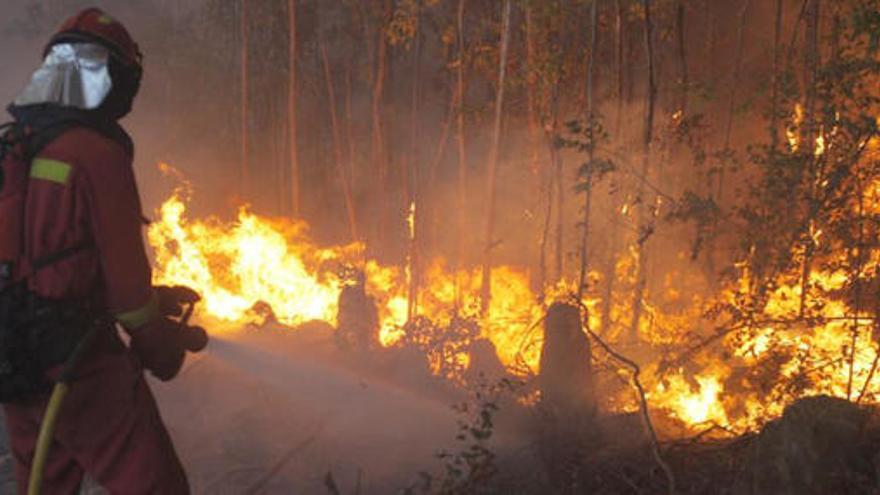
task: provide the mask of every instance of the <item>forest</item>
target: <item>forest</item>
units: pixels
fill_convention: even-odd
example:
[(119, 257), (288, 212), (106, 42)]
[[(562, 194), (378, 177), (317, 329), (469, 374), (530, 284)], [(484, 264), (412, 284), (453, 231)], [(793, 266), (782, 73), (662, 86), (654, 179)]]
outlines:
[[(143, 92), (129, 125), (136, 140), (155, 282), (194, 286), (205, 298), (195, 317), (224, 339), (283, 349), (290, 362), (321, 362), (283, 392), (335, 404), (316, 384), (374, 380), (394, 387), (392, 404), (433, 400), (453, 407), (438, 445), (427, 445), (426, 466), (410, 466), (410, 454), (395, 450), (379, 468), (367, 461), (290, 472), (287, 454), (257, 479), (211, 471), (197, 482), (197, 492), (214, 493), (216, 478), (261, 494), (298, 488), (307, 493), (876, 493), (880, 484), (880, 426), (875, 419), (880, 393), (880, 4), (877, 0), (161, 0), (107, 2), (142, 40), (146, 68)], [(4, 37), (35, 43), (81, 1), (29, 1), (2, 31)], [(376, 428), (417, 435), (435, 416), (414, 408), (426, 424)], [(226, 369), (216, 363), (193, 366), (193, 383)], [(202, 463), (199, 435), (193, 434), (186, 460)], [(221, 347), (219, 362), (247, 358)], [(386, 416), (376, 399), (364, 399), (377, 418)], [(290, 481), (318, 475), (313, 485)], [(270, 366), (251, 356), (249, 367)]]

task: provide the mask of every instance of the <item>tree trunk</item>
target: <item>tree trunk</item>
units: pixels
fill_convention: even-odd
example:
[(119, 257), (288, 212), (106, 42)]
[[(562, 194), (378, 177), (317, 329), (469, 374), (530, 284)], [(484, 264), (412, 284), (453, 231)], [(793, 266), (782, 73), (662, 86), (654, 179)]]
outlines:
[[(740, 82), (742, 61), (744, 48), (744, 35), (748, 11), (750, 4), (750, 0), (745, 0), (739, 15), (739, 19), (737, 43), (737, 48), (728, 99), (728, 105), (723, 146), (724, 152), (729, 152), (732, 128), (734, 118), (737, 88)], [(722, 162), (718, 172), (718, 180), (716, 194), (716, 202), (721, 204), (723, 200), (725, 172), (725, 164)]]
[(491, 252), (494, 242), (494, 238), (497, 167), (500, 143), (506, 77), (506, 73), (510, 34), (511, 0), (505, 0), (503, 8), (498, 84), (496, 96), (493, 135), (489, 154), (487, 186), (487, 202), (486, 211), (484, 257), (482, 273), (482, 288), (481, 295), (482, 307), (484, 311), (488, 308), (491, 296)]
[(551, 158), (554, 168), (554, 180), (556, 193), (555, 197), (556, 201), (555, 262), (555, 282), (562, 280), (565, 272), (564, 243), (565, 233), (565, 213), (564, 209), (565, 201), (564, 166), (563, 160), (561, 154), (555, 141), (559, 134), (558, 127), (558, 100), (559, 96), (557, 94), (553, 120), (553, 134), (549, 144), (551, 149)]
[(820, 0), (809, 0), (805, 11), (806, 25), (804, 56), (804, 82), (805, 92), (804, 113), (802, 142), (805, 149), (812, 150), (816, 136), (815, 115), (816, 93), (816, 86), (820, 56), (818, 42), (819, 34)]
[(534, 14), (532, 3), (527, 2), (526, 7), (527, 79), (527, 95), (531, 164), (535, 184), (533, 187), (535, 199), (533, 203), (538, 208), (546, 200), (544, 216), (542, 223), (542, 233), (539, 245), (538, 262), (538, 274), (537, 287), (540, 293), (539, 299), (543, 304), (543, 293), (547, 278), (547, 251), (552, 210), (552, 189), (546, 173), (547, 167), (542, 166), (539, 159), (539, 150), (541, 138), (538, 114), (537, 73), (539, 69), (536, 63), (536, 56)]
[(240, 62), (241, 66), (241, 144), (240, 194), (243, 201), (248, 196), (249, 192), (250, 173), (249, 160), (249, 110), (248, 106), (249, 94), (249, 88), (248, 84), (249, 80), (248, 68), (249, 64), (248, 51), (249, 40), (248, 31), (248, 4), (247, 0), (241, 0), (240, 26), (241, 46)]
[(682, 113), (683, 118), (687, 113), (689, 94), (689, 74), (687, 60), (685, 27), (686, 13), (684, 0), (678, 0), (676, 8), (676, 25), (680, 78), (679, 82), (680, 86), (680, 96), (679, 109)]
[[(591, 28), (589, 61), (587, 79), (587, 128), (589, 133), (588, 138), (588, 160), (589, 168), (593, 166), (595, 146), (595, 123), (593, 94), (594, 88), (595, 64), (597, 42), (598, 20), (598, 1), (594, 0), (591, 7), (590, 22)], [(582, 223), (581, 260), (578, 290), (578, 300), (582, 300), (588, 280), (589, 270), (589, 251), (588, 246), (589, 240), (590, 218), (592, 194), (592, 172), (588, 171), (586, 177), (582, 178), (585, 182), (584, 199), (584, 209)]]
[(778, 120), (779, 112), (779, 101), (781, 61), (780, 59), (781, 49), (781, 40), (783, 20), (783, 0), (776, 0), (776, 6), (774, 28), (773, 63), (771, 86), (771, 104), (770, 127), (772, 150), (777, 151), (779, 142)]
[(326, 45), (321, 41), (320, 49), (322, 58), (328, 98), (328, 104), (331, 115), (331, 121), (334, 149), (334, 155), (338, 177), (343, 193), (349, 229), (352, 242), (356, 242), (359, 238), (357, 230), (356, 217), (349, 179), (346, 173), (346, 168), (344, 164), (344, 154), (342, 148), (342, 141), (338, 119), (334, 86), (328, 58)]
[(440, 137), (437, 144), (433, 157), (430, 162), (430, 166), (427, 179), (429, 184), (436, 184), (438, 171), (442, 165), (449, 143), (450, 133), (454, 123), (458, 109), (458, 92), (454, 85), (450, 83), (450, 90), (446, 116), (441, 127)]
[(713, 8), (718, 5), (716, 0), (705, 0), (704, 7), (704, 24), (706, 28), (705, 51), (704, 57), (705, 71), (704, 81), (710, 88), (714, 88), (715, 82), (715, 60), (717, 25), (717, 20)]
[[(602, 304), (602, 335), (607, 336), (610, 331), (612, 310), (614, 302), (614, 288), (616, 280), (616, 266), (619, 231), (619, 227), (617, 219), (620, 213), (620, 203), (612, 197), (610, 233), (609, 234), (608, 253), (604, 269), (604, 275), (605, 283)], [(624, 87), (624, 35), (623, 24), (625, 12), (621, 0), (615, 0), (616, 19), (615, 24), (615, 30), (616, 44), (615, 48), (616, 62), (616, 90), (615, 129), (614, 133), (618, 147), (623, 148), (624, 141), (622, 134), (622, 119), (625, 88)]]
[(414, 35), (413, 66), (413, 79), (411, 113), (411, 132), (409, 178), (409, 184), (411, 211), (413, 216), (410, 239), (409, 256), (410, 283), (408, 294), (408, 321), (416, 316), (418, 309), (418, 294), (421, 276), (420, 255), (420, 240), (422, 232), (422, 219), (424, 215), (424, 207), (421, 196), (420, 185), (421, 178), (420, 127), (421, 64), (422, 46), (422, 28), (421, 24), (422, 8), (421, 0), (416, 0), (416, 30)]
[(656, 94), (657, 90), (655, 80), (653, 42), (653, 28), (651, 14), (651, 0), (642, 0), (645, 12), (644, 29), (644, 38), (647, 61), (647, 86), (644, 119), (644, 127), (641, 176), (638, 181), (638, 196), (641, 202), (639, 207), (637, 265), (636, 280), (632, 308), (633, 313), (630, 330), (630, 337), (633, 342), (637, 342), (645, 292), (647, 284), (648, 252), (649, 239), (653, 228), (653, 212), (645, 197), (645, 183), (650, 169), (651, 153), (651, 146), (653, 139), (653, 126)]
[[(451, 131), (458, 111), (458, 93), (456, 85), (452, 83), (454, 78), (450, 74), (449, 85), (449, 96), (447, 111), (441, 129), (440, 137), (433, 157), (430, 161), (427, 177), (428, 184), (437, 184), (437, 177), (448, 149)], [(429, 188), (426, 195), (425, 201), (430, 204), (429, 212), (430, 216), (424, 220), (429, 225), (428, 234), (423, 237), (422, 248), (425, 252), (431, 252), (432, 247), (437, 240), (438, 217), (443, 214), (438, 212), (437, 206), (446, 198), (441, 198), (433, 188)]]
[(615, 29), (616, 45), (615, 49), (616, 63), (616, 93), (617, 100), (615, 114), (615, 135), (618, 141), (618, 144), (622, 144), (623, 140), (621, 135), (622, 131), (622, 123), (624, 96), (625, 91), (624, 82), (624, 51), (625, 47), (623, 26), (625, 13), (623, 5), (621, 0), (616, 0), (616, 14)]
[[(805, 93), (804, 116), (801, 134), (801, 147), (808, 156), (809, 169), (806, 175), (808, 193), (807, 204), (809, 230), (812, 231), (817, 207), (816, 202), (817, 162), (814, 151), (816, 137), (815, 114), (816, 86), (820, 56), (818, 44), (820, 9), (820, 0), (809, 0), (805, 7), (806, 25), (804, 59), (804, 75)], [(815, 246), (812, 236), (808, 232), (804, 241), (804, 256), (801, 275), (800, 316), (805, 316), (807, 296), (810, 289), (810, 275), (812, 267), (812, 259)]]
[(559, 135), (559, 115), (560, 83), (561, 76), (557, 76), (551, 91), (550, 114), (551, 118), (550, 130), (547, 134), (547, 142), (550, 159), (552, 178), (552, 183), (551, 187), (554, 191), (556, 222), (554, 250), (555, 250), (554, 282), (558, 282), (563, 278), (565, 266), (564, 259), (564, 231), (565, 223), (564, 208), (565, 198), (563, 166), (563, 161), (556, 142)]
[(371, 106), (372, 114), (371, 159), (378, 176), (375, 190), (378, 192), (378, 235), (379, 245), (382, 246), (386, 240), (386, 224), (388, 213), (387, 191), (389, 179), (389, 169), (387, 157), (385, 150), (385, 142), (382, 116), (384, 103), (387, 51), (387, 42), (385, 32), (385, 28), (392, 14), (392, 0), (384, 0), (382, 18), (378, 24), (376, 50), (376, 66), (374, 76)]
[[(531, 182), (529, 190), (529, 208), (535, 210), (537, 220), (537, 212), (540, 208), (544, 199), (545, 185), (544, 181), (545, 175), (539, 157), (539, 151), (541, 139), (539, 127), (538, 110), (538, 99), (536, 83), (538, 70), (535, 59), (536, 55), (533, 5), (529, 2), (525, 2), (525, 25), (526, 60), (525, 73), (528, 132), (528, 150), (529, 170), (531, 174)], [(538, 256), (538, 264), (537, 269), (539, 286), (544, 286), (545, 268), (543, 262), (546, 253), (540, 252)], [(543, 249), (546, 245), (541, 243), (538, 249)]]
[(297, 55), (296, 0), (288, 0), (289, 30), (289, 43), (288, 54), (289, 58), (288, 99), (288, 118), (290, 174), (291, 195), (290, 212), (294, 217), (300, 216), (301, 200), (300, 175), (300, 166), (298, 156), (298, 139), (297, 134), (298, 130), (297, 109)]
[(459, 273), (463, 268), (464, 264), (465, 242), (466, 236), (465, 231), (466, 227), (467, 171), (465, 131), (465, 81), (464, 77), (465, 51), (464, 16), (466, 0), (459, 0), (457, 12), (457, 29), (458, 63), (456, 74), (457, 78), (457, 92), (458, 96), (457, 119), (458, 180), (457, 189), (457, 200), (458, 206), (457, 231), (456, 276), (456, 307), (460, 306), (462, 294), (459, 277)]
[(538, 179), (540, 171), (540, 163), (538, 157), (538, 143), (539, 143), (536, 92), (535, 39), (533, 21), (533, 10), (531, 4), (526, 4), (526, 70), (527, 112), (529, 139), (529, 152), (530, 168), (535, 184), (533, 191), (536, 201), (541, 192), (540, 183)]
[(353, 126), (354, 122), (352, 111), (352, 95), (353, 91), (352, 84), (352, 67), (355, 63), (354, 56), (352, 56), (346, 69), (345, 76), (345, 89), (344, 106), (347, 160), (348, 168), (347, 172), (350, 179), (350, 186), (353, 191), (356, 187), (357, 169), (356, 163), (357, 156), (355, 139)]

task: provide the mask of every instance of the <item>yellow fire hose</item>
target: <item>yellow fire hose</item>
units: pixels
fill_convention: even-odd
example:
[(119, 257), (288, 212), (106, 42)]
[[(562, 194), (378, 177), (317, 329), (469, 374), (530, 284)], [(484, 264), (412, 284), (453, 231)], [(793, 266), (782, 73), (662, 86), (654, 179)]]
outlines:
[[(61, 409), (80, 362), (90, 347), (102, 325), (95, 324), (82, 338), (65, 363), (51, 394), (41, 425), (39, 432), (28, 485), (28, 495), (40, 495), (45, 469), (46, 462), (54, 437), (54, 432)], [(193, 313), (195, 303), (189, 303), (183, 316), (180, 321), (180, 328), (185, 327)]]
[(54, 436), (54, 431), (61, 408), (75, 374), (76, 369), (97, 335), (98, 325), (94, 326), (84, 335), (64, 365), (50, 397), (38, 436), (28, 487), (28, 495), (40, 495), (46, 462)]

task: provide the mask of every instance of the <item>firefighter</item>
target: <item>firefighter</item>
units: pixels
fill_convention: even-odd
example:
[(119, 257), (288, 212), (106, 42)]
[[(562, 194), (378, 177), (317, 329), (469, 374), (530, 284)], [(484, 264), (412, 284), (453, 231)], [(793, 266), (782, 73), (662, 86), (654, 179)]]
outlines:
[[(150, 267), (142, 240), (143, 217), (132, 165), (134, 146), (118, 121), (129, 112), (140, 85), (142, 62), (138, 47), (122, 24), (98, 9), (89, 8), (66, 20), (45, 48), (43, 63), (8, 109), (15, 120), (3, 137), (0, 184), (0, 391), (19, 492), (26, 492), (40, 424), (46, 411), (51, 380), (57, 377), (72, 348), (89, 329), (96, 333), (78, 368), (55, 428), (43, 475), (43, 493), (78, 494), (85, 473), (113, 494), (188, 494), (188, 481), (144, 376), (145, 369), (161, 380), (171, 380), (181, 369), (187, 350), (198, 351), (208, 343), (204, 330), (173, 321), (183, 302), (194, 302), (199, 296), (183, 288), (152, 288)], [(130, 345), (125, 345), (116, 324), (128, 334)]]

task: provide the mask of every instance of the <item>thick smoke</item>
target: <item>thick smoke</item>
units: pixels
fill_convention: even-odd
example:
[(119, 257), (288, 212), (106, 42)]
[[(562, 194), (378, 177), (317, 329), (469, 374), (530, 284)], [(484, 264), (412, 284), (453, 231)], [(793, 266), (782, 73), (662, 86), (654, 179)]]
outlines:
[[(449, 405), (466, 399), (462, 393), (423, 374), (419, 359), (394, 358), (381, 369), (339, 357), (324, 330), (292, 337), (278, 333), (217, 337), (206, 353), (193, 359), (176, 382), (154, 385), (160, 405), (198, 493), (243, 493), (250, 488), (272, 493), (321, 493), (328, 472), (345, 492), (390, 493), (417, 480), (419, 471), (438, 472), (441, 466), (433, 456), (441, 449), (456, 449), (457, 417)], [(63, 18), (86, 4), (101, 6), (128, 25), (145, 53), (145, 79), (134, 112), (124, 121), (136, 140), (136, 168), (146, 215), (150, 217), (175, 185), (156, 171), (157, 162), (171, 162), (195, 185), (193, 216), (208, 213), (229, 217), (245, 202), (269, 216), (289, 213), (287, 193), (276, 186), (289, 180), (285, 119), (286, 37), (278, 35), (283, 19), (267, 18), (252, 22), (251, 166), (262, 175), (242, 197), (239, 190), (240, 76), (236, 2), (166, 0), (28, 1), (2, 0), (0, 102), (10, 102), (38, 63), (44, 41)], [(337, 111), (354, 142), (350, 151), (355, 202), (367, 239), (385, 238), (368, 246), (370, 254), (391, 263), (402, 263), (406, 253), (407, 188), (413, 183), (403, 172), (413, 160), (423, 163), (419, 188), (431, 210), (425, 225), (425, 257), (455, 254), (457, 225), (455, 123), (444, 147), (437, 144), (444, 131), (451, 81), (442, 55), (445, 49), (435, 38), (425, 44), (417, 134), (412, 130), (410, 60), (414, 47), (396, 46), (397, 57), (387, 91), (386, 132), (394, 183), (385, 190), (374, 188), (375, 171), (370, 169), (370, 75), (363, 66), (348, 70), (351, 60), (365, 56), (351, 50), (371, 43), (341, 19), (344, 2), (337, 9), (317, 0), (302, 2), (301, 39), (325, 38), (335, 87)], [(300, 152), (304, 216), (316, 238), (330, 245), (349, 241), (342, 192), (334, 175), (334, 147), (319, 45), (310, 40), (300, 47)], [(546, 225), (546, 179), (532, 172), (522, 91), (509, 99), (502, 145), (495, 260), (537, 270), (537, 246), (556, 231)], [(486, 159), (493, 88), (490, 65), (475, 71), (468, 87), (467, 172), (467, 263), (479, 263), (482, 251)], [(620, 216), (621, 198), (634, 188), (631, 178), (610, 178), (596, 186), (593, 244), (597, 269), (622, 248), (609, 243), (613, 231), (634, 238), (634, 217)], [(636, 32), (625, 60), (633, 68), (624, 88), (628, 99), (622, 110), (621, 144), (612, 156), (620, 170), (639, 168), (644, 61)], [(658, 118), (657, 171), (645, 181), (675, 197), (701, 178), (682, 149), (670, 151), (668, 123)], [(683, 269), (699, 272), (687, 255), (693, 233), (690, 227), (664, 224), (654, 238), (656, 281), (660, 285)], [(583, 153), (563, 151), (565, 212), (563, 261), (565, 275), (575, 275), (582, 197), (573, 191)], [(734, 53), (734, 24), (722, 21), (736, 13), (732, 7), (715, 9), (703, 29), (719, 28), (717, 53)], [(768, 65), (764, 29), (749, 28), (743, 74)], [(705, 112), (726, 105), (727, 94), (717, 89), (694, 93), (692, 105)], [(702, 79), (730, 80), (732, 55), (700, 67)], [(582, 117), (583, 100), (574, 88), (561, 104), (560, 121)], [(526, 435), (511, 419), (497, 441), (523, 449)], [(599, 95), (613, 102), (614, 78), (610, 68), (600, 73)], [(674, 106), (673, 84), (661, 84), (660, 105), (667, 111)], [(731, 139), (741, 143), (760, 130), (736, 125)], [(484, 33), (472, 43), (495, 44), (496, 32), (476, 21)], [(613, 129), (616, 105), (601, 105), (606, 126)], [(673, 77), (674, 59), (659, 60), (666, 82)], [(709, 126), (706, 139), (721, 143), (721, 123)], [(544, 166), (549, 146), (542, 139), (537, 160)], [(698, 293), (713, 273), (684, 290)], [(741, 86), (752, 88), (761, 83), (744, 76)], [(577, 74), (569, 76), (571, 89), (583, 84)], [(377, 207), (380, 196), (390, 212)], [(705, 48), (694, 44), (695, 58)], [(351, 84), (351, 100), (344, 98)]]

